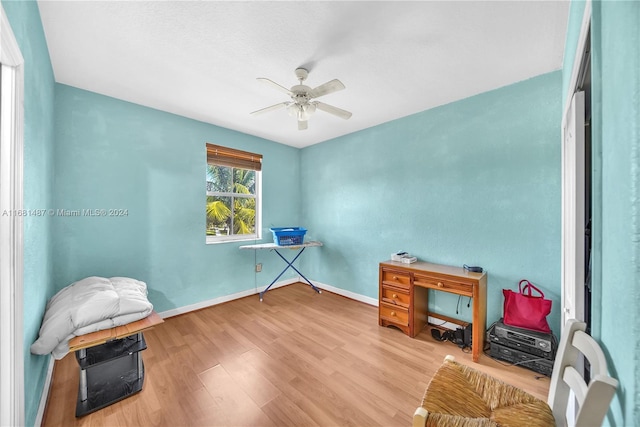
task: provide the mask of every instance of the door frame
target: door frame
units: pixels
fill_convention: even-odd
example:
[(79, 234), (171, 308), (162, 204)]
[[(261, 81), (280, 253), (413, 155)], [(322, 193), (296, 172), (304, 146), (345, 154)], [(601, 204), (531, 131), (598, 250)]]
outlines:
[(0, 425), (25, 425), (24, 394), (23, 279), (23, 195), (24, 75), (24, 61), (4, 10), (0, 5), (0, 142), (0, 375), (3, 379), (0, 383)]
[(585, 149), (586, 143), (584, 126), (585, 104), (585, 92), (577, 91), (573, 95), (570, 101), (570, 107), (563, 120), (562, 160), (562, 274), (563, 287), (561, 296), (562, 304), (561, 318), (563, 327), (569, 319), (585, 320), (584, 300), (585, 296), (584, 288), (585, 278), (585, 220), (586, 216), (585, 207)]
[[(576, 286), (576, 271), (584, 271), (584, 251), (575, 251), (568, 260), (565, 247), (568, 230), (576, 230), (578, 226), (576, 219), (581, 215), (575, 215), (575, 209), (568, 208), (570, 204), (576, 203), (575, 208), (584, 210), (584, 194), (577, 194), (577, 199), (571, 199), (571, 194), (565, 191), (565, 175), (576, 174), (575, 170), (564, 170), (566, 164), (576, 164), (576, 157), (569, 160), (566, 156), (576, 156), (578, 150), (567, 152), (565, 144), (565, 131), (567, 116), (572, 106), (572, 101), (574, 94), (578, 89), (581, 65), (584, 59), (585, 49), (591, 28), (592, 5), (591, 0), (587, 0), (583, 14), (580, 32), (576, 48), (571, 76), (568, 89), (565, 98), (561, 127), (562, 131), (561, 142), (563, 175), (562, 180), (562, 216), (561, 269), (562, 287), (561, 316), (564, 320), (565, 310), (565, 303), (564, 299), (567, 286), (575, 287), (570, 293), (579, 301), (584, 301), (584, 283)], [(584, 318), (584, 306), (577, 307), (577, 308)], [(585, 277), (583, 273), (577, 276)], [(564, 330), (564, 323), (560, 326)]]

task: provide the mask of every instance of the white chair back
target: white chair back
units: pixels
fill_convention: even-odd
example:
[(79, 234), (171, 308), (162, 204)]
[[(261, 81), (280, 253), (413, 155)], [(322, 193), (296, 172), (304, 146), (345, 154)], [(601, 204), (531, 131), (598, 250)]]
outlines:
[[(566, 415), (571, 390), (574, 393), (578, 407), (575, 422), (576, 427), (601, 425), (608, 410), (611, 401), (619, 382), (608, 375), (607, 363), (603, 351), (595, 340), (585, 332), (586, 324), (570, 318), (566, 324), (559, 344), (552, 374), (548, 399), (548, 404), (552, 410), (557, 426), (563, 427), (567, 425)], [(579, 354), (583, 354), (590, 366), (591, 378), (589, 382), (585, 382), (582, 375), (575, 367), (580, 363)]]

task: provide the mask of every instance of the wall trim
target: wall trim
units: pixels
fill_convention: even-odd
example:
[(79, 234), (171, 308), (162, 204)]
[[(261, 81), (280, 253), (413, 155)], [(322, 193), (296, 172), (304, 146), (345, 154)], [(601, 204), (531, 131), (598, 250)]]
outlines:
[(53, 371), (55, 363), (55, 359), (51, 356), (49, 356), (49, 362), (45, 379), (45, 382), (43, 386), (43, 390), (40, 401), (38, 409), (34, 423), (34, 426), (41, 426), (44, 416), (45, 411), (47, 406), (49, 395), (51, 388), (53, 376)]
[(379, 304), (379, 300), (376, 298), (367, 297), (367, 296), (326, 284), (312, 280), (312, 282), (316, 287), (360, 302), (377, 307)]
[[(262, 287), (247, 290), (219, 297), (193, 304), (157, 313), (163, 318), (167, 318), (187, 313), (234, 300), (258, 294), (268, 287), (263, 285)], [(286, 286), (300, 281), (298, 277), (277, 282), (273, 284), (270, 289)]]
[[(213, 306), (245, 297), (258, 294), (264, 290), (266, 286), (255, 289), (251, 289), (232, 294), (227, 295), (185, 306), (157, 313), (163, 318), (168, 318)], [(373, 306), (378, 306), (378, 299), (369, 297), (339, 288), (313, 280), (312, 283), (318, 288)], [(281, 287), (300, 282), (305, 283), (301, 277), (294, 278), (276, 282), (270, 289)]]

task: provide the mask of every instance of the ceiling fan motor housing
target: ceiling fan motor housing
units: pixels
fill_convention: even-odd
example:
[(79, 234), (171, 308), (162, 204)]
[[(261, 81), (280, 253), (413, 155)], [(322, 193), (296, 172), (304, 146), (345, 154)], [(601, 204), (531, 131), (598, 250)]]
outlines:
[(301, 83), (303, 81), (308, 77), (308, 70), (307, 70), (303, 68), (298, 68), (295, 70), (295, 74), (299, 81), (300, 79)]
[(292, 100), (298, 104), (304, 104), (308, 102), (311, 98), (310, 94), (311, 88), (305, 85), (296, 85), (291, 88), (291, 96)]

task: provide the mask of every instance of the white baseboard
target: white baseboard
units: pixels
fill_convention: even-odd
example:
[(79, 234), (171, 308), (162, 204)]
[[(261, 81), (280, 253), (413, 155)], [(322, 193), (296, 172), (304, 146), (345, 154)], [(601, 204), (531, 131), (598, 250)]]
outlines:
[[(312, 283), (317, 287), (345, 297), (377, 307), (379, 304), (379, 299), (369, 297), (346, 290), (329, 285), (319, 282), (311, 280)], [(304, 280), (299, 280), (302, 281), (304, 284)]]
[[(256, 289), (251, 289), (228, 295), (223, 296), (178, 308), (165, 311), (158, 313), (162, 318), (167, 318), (216, 305), (226, 302), (252, 295), (258, 294), (266, 289), (267, 286), (263, 286)], [(299, 278), (293, 278), (274, 283), (270, 289), (272, 289), (288, 285), (299, 282)]]
[[(228, 295), (223, 296), (182, 307), (157, 313), (163, 318), (167, 318), (190, 312), (248, 296), (254, 295), (259, 293), (266, 289), (266, 286), (256, 289), (251, 289)], [(348, 298), (374, 306), (378, 306), (378, 299), (369, 297), (339, 288), (326, 284), (312, 280), (312, 283), (317, 287)], [(299, 282), (305, 283), (301, 277), (298, 277), (277, 282), (269, 289), (273, 289)]]
[(46, 407), (51, 386), (54, 365), (55, 361), (53, 357), (49, 355), (49, 362), (46, 375), (42, 393), (38, 409), (34, 423), (34, 426), (41, 426), (43, 420), (44, 414)]

